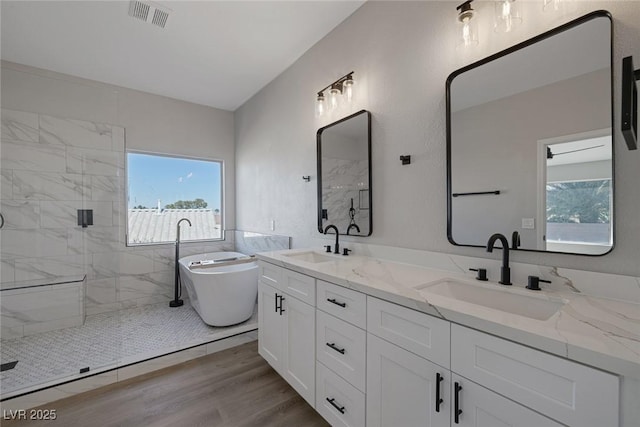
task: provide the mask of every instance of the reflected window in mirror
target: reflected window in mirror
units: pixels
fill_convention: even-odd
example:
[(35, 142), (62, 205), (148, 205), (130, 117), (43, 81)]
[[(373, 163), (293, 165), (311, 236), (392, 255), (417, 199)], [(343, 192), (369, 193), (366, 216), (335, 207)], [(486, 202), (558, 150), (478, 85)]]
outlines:
[(318, 231), (322, 233), (327, 226), (332, 224), (338, 228), (340, 234), (358, 236), (370, 236), (372, 231), (371, 184), (371, 113), (363, 110), (317, 130), (318, 202)]
[(540, 225), (539, 230), (540, 247), (556, 252), (576, 252), (597, 254), (609, 249), (613, 243), (612, 220), (613, 216), (612, 157), (612, 139), (608, 128), (586, 134), (572, 135), (551, 141), (540, 141), (540, 159), (546, 166), (542, 169), (544, 176), (539, 177), (538, 182), (542, 183), (539, 203), (544, 205), (544, 216), (547, 220)]
[(598, 11), (452, 73), (447, 80), (448, 238), (452, 244), (483, 247), (493, 232), (511, 236), (516, 230), (520, 237), (519, 250), (545, 251), (597, 255), (608, 253), (613, 246), (613, 194), (612, 93), (612, 22), (608, 12)]

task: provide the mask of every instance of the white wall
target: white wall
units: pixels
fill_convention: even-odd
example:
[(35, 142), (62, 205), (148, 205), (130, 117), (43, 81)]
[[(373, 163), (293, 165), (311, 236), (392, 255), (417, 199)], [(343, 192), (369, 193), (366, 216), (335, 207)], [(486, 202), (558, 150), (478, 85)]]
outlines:
[[(490, 27), (493, 8), (491, 2), (473, 2), (478, 14), (481, 41), (476, 52), (468, 54), (455, 51), (456, 4), (451, 2), (368, 2), (238, 110), (235, 115), (237, 182), (237, 228), (269, 232), (269, 220), (276, 220), (276, 233), (291, 235), (293, 247), (318, 246), (326, 241), (316, 230), (316, 182), (304, 183), (301, 175), (313, 175), (315, 170), (315, 133), (317, 129), (343, 116), (363, 108), (372, 111), (373, 160), (373, 235), (367, 238), (344, 238), (348, 241), (495, 258), (481, 249), (451, 246), (446, 237), (445, 79), (456, 69), (594, 10), (607, 8), (614, 17), (614, 76), (616, 128), (619, 120), (620, 58), (631, 54), (640, 59), (640, 3), (636, 1), (574, 2), (575, 10), (567, 14), (543, 13), (539, 2), (523, 2), (525, 21), (513, 35), (495, 34)], [(628, 152), (620, 134), (616, 130), (616, 246), (612, 253), (598, 258), (568, 255), (528, 253), (513, 253), (514, 260), (533, 264), (556, 265), (586, 270), (638, 275), (640, 270), (637, 260), (640, 253), (640, 192), (637, 187), (640, 177), (640, 151)], [(352, 107), (320, 120), (314, 118), (314, 96), (318, 90), (349, 71), (355, 71), (355, 101)], [(403, 154), (412, 154), (412, 165), (402, 167), (398, 157)]]

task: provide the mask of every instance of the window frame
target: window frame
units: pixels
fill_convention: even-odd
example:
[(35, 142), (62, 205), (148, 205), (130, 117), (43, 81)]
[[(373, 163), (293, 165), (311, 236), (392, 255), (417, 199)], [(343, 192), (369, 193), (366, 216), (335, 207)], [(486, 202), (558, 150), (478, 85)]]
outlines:
[(129, 243), (129, 218), (128, 214), (129, 190), (129, 177), (128, 154), (138, 154), (179, 159), (215, 162), (220, 163), (220, 234), (221, 238), (190, 240), (181, 240), (180, 243), (195, 243), (218, 242), (226, 241), (226, 214), (225, 167), (225, 162), (223, 159), (207, 157), (201, 157), (177, 154), (173, 154), (142, 150), (125, 148), (124, 155), (124, 174), (125, 186), (124, 195), (125, 243), (125, 247), (153, 246), (174, 244), (176, 241), (168, 241), (145, 243)]

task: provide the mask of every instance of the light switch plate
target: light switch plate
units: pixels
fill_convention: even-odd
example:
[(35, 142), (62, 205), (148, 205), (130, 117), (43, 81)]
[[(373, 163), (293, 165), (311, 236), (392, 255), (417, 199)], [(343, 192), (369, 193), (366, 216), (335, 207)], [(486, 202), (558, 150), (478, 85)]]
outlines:
[(524, 229), (535, 229), (535, 218), (522, 218), (522, 224), (521, 228)]

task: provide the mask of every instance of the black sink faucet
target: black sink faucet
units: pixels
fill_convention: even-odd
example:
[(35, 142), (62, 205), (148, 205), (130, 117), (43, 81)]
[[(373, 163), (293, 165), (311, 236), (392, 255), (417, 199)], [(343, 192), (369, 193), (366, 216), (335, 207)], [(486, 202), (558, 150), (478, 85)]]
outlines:
[(490, 237), (486, 247), (487, 252), (493, 252), (494, 245), (497, 239), (502, 243), (503, 255), (503, 261), (501, 269), (501, 278), (499, 282), (504, 285), (512, 285), (510, 277), (509, 258), (509, 243), (505, 236), (499, 233), (495, 233)]
[(338, 229), (335, 225), (329, 224), (324, 230), (324, 234), (326, 235), (328, 231), (328, 230), (332, 229), (335, 231), (336, 237), (336, 241), (335, 245), (334, 254), (339, 254), (339, 233)]

